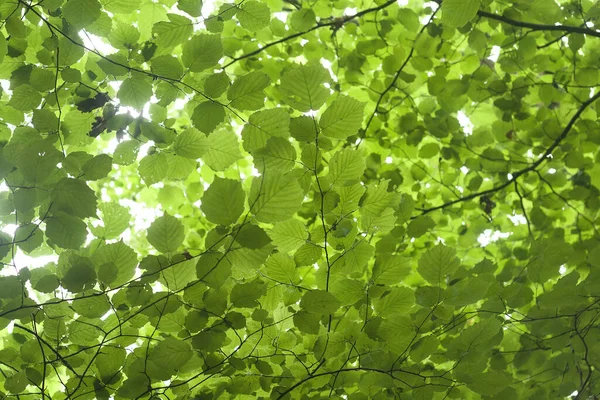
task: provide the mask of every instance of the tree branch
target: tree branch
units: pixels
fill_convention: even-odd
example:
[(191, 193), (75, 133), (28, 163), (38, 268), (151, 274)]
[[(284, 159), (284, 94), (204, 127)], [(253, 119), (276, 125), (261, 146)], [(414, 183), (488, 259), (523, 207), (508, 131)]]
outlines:
[[(512, 26), (526, 28), (535, 31), (553, 31), (564, 32), (568, 34), (583, 34), (596, 37), (600, 37), (600, 31), (584, 27), (580, 27), (568, 25), (562, 25), (560, 24), (556, 25), (540, 24), (516, 20), (500, 15), (481, 10), (476, 13), (480, 17), (494, 20), (502, 22)], [(441, 6), (443, 0), (433, 0)]]
[(480, 10), (477, 15), (481, 17), (498, 21), (514, 26), (528, 29), (536, 31), (555, 31), (564, 32), (568, 34), (583, 34), (598, 37), (600, 37), (600, 31), (584, 27), (580, 27), (567, 25), (553, 25), (539, 24), (515, 20), (507, 17)]
[(335, 27), (341, 24), (344, 24), (352, 20), (363, 16), (370, 13), (379, 11), (397, 2), (394, 0), (390, 0), (379, 6), (363, 10), (353, 15), (349, 16), (341, 17), (341, 20), (335, 18), (328, 22), (324, 23), (319, 22), (314, 26), (307, 30), (293, 34), (269, 43), (258, 49), (235, 58), (231, 61), (223, 66), (222, 70), (241, 60), (254, 56), (271, 47), (278, 44), (284, 43), (295, 38), (299, 37), (321, 28), (326, 27)]
[[(531, 165), (512, 174), (511, 178), (505, 182), (493, 188), (479, 192), (474, 193), (464, 197), (430, 208), (417, 208), (417, 210), (421, 211), (420, 215), (422, 215), (460, 203), (486, 195), (492, 194), (505, 188), (512, 184), (521, 176), (527, 173), (535, 170), (545, 161), (567, 136), (576, 122), (584, 111), (588, 107), (600, 98), (600, 91), (584, 102), (581, 105), (573, 116), (569, 121), (561, 133), (541, 156)], [(414, 216), (410, 218), (413, 219), (418, 216)]]

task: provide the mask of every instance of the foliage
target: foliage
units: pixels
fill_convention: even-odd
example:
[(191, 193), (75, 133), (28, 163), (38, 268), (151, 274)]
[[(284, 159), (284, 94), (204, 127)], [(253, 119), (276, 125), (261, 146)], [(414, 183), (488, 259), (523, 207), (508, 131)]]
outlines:
[(600, 237), (596, 228), (600, 206), (599, 5), (591, 0), (522, 1), (246, 0), (222, 4), (195, 0), (4, 0), (0, 2), (0, 221), (0, 398), (77, 399), (345, 398), (350, 399), (588, 399), (600, 397)]

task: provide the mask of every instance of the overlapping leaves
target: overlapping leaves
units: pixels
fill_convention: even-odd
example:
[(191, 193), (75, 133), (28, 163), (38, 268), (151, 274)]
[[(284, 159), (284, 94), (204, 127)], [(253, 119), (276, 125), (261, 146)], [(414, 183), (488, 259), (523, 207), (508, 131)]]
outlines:
[(0, 222), (0, 396), (55, 398), (393, 398), (590, 398), (598, 394), (598, 261), (598, 91), (596, 23), (600, 12), (593, 2), (559, 3), (543, 1), (512, 3), (448, 0), (403, 6), (394, 1), (352, 3), (252, 1), (210, 4), (199, 1), (56, 0), (0, 3)]

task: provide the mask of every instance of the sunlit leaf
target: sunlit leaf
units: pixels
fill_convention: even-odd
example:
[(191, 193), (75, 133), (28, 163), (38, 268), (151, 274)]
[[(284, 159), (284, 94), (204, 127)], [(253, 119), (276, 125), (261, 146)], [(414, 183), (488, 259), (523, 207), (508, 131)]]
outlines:
[(449, 0), (442, 3), (442, 22), (447, 25), (454, 28), (461, 27), (475, 17), (480, 5), (480, 0), (469, 0), (465, 1), (457, 0)]
[(153, 246), (159, 251), (165, 253), (173, 252), (179, 248), (184, 239), (184, 227), (178, 219), (170, 215), (166, 214), (155, 220), (148, 229), (147, 237), (149, 242)]
[(330, 137), (337, 139), (342, 139), (355, 134), (361, 125), (363, 118), (363, 114), (364, 104), (348, 96), (342, 96), (335, 100), (325, 111), (322, 115), (319, 121), (319, 125), (324, 135)]
[(228, 179), (222, 179), (217, 177), (205, 192), (203, 199), (201, 208), (208, 220), (214, 223), (225, 225), (229, 225), (235, 223), (243, 212), (244, 206), (245, 194), (239, 181)]
[(282, 75), (280, 90), (282, 92), (283, 100), (298, 110), (304, 112), (311, 110), (317, 110), (323, 105), (330, 95), (330, 90), (323, 85), (329, 80), (328, 72), (321, 65), (315, 65), (311, 66), (300, 66)]
[(80, 29), (85, 28), (95, 21), (101, 15), (101, 4), (96, 0), (69, 0), (62, 10), (64, 18), (71, 24)]
[(257, 31), (267, 26), (270, 21), (270, 10), (266, 4), (256, 1), (249, 1), (244, 3), (238, 8), (237, 17), (241, 26), (251, 31)]

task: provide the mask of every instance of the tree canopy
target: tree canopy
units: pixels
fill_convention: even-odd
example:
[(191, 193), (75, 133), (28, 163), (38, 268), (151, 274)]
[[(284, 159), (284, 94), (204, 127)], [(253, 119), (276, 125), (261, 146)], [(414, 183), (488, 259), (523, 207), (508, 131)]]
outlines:
[(600, 5), (593, 0), (269, 0), (211, 1), (191, 0), (1, 0), (0, 13), (0, 398), (33, 399), (392, 399), (590, 399), (600, 397), (600, 237), (598, 230), (600, 174)]

